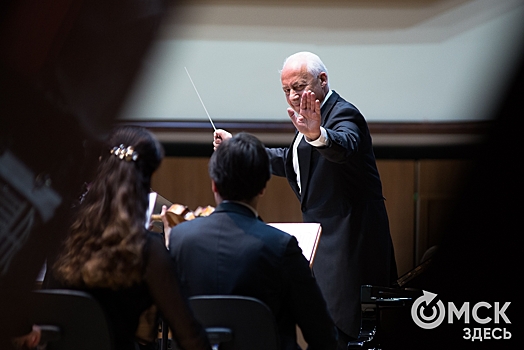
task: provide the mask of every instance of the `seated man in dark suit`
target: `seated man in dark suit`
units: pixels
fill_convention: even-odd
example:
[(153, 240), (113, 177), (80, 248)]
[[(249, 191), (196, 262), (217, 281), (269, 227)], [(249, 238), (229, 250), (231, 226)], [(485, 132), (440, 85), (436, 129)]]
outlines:
[(176, 263), (181, 280), (182, 287), (188, 296), (218, 294), (250, 296), (263, 301), (272, 311), (277, 321), (282, 349), (298, 349), (296, 338), (296, 324), (300, 328), (309, 349), (337, 349), (337, 333), (320, 290), (296, 239), (292, 236), (266, 224), (257, 215), (257, 204), (270, 177), (270, 162), (264, 146), (256, 137), (246, 133), (240, 133), (223, 143), (210, 158), (209, 171), (217, 208), (211, 215), (184, 222), (172, 228), (169, 239), (170, 253)]

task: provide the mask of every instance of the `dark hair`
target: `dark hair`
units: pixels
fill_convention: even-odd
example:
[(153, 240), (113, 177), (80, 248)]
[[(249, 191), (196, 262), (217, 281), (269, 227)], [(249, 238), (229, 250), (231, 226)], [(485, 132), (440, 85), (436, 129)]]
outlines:
[(119, 126), (112, 131), (107, 140), (106, 148), (101, 156), (96, 175), (79, 207), (61, 255), (54, 266), (54, 272), (56, 277), (70, 285), (109, 288), (115, 289), (128, 286), (141, 280), (142, 272), (142, 250), (146, 237), (145, 233), (146, 215), (152, 174), (159, 166), (163, 157), (163, 148), (151, 132), (141, 127), (131, 126)]
[(270, 164), (268, 155), (262, 142), (254, 136), (248, 133), (242, 132), (221, 143), (221, 144), (212, 155), (209, 164), (209, 174), (211, 178), (215, 182), (218, 192), (223, 199), (228, 200), (249, 200), (255, 197), (261, 190), (265, 188), (267, 182), (270, 178)]

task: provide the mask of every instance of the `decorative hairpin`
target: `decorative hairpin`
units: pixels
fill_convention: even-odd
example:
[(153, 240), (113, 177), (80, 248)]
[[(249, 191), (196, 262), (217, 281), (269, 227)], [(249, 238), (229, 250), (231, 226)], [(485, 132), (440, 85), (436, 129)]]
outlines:
[(113, 147), (113, 149), (109, 152), (112, 154), (118, 157), (119, 159), (127, 161), (127, 162), (132, 161), (136, 161), (138, 157), (138, 153), (134, 150), (132, 146), (128, 146), (127, 148), (122, 144), (118, 147)]

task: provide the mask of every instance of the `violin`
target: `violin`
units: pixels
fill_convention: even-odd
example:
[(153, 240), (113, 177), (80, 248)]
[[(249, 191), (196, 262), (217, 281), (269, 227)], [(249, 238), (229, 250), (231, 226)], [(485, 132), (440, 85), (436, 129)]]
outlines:
[[(173, 227), (182, 222), (192, 220), (196, 218), (196, 217), (207, 216), (214, 212), (215, 208), (209, 205), (205, 207), (200, 206), (193, 211), (190, 210), (187, 206), (180, 204), (172, 204), (167, 210), (165, 215), (167, 220), (170, 227)], [(161, 214), (155, 214), (151, 215), (151, 221), (162, 221)]]

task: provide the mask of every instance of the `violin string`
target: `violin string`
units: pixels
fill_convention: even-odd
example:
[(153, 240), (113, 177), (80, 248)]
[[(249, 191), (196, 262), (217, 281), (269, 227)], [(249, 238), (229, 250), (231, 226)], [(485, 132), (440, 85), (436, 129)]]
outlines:
[(189, 78), (194, 88), (196, 93), (199, 98), (202, 105), (206, 113), (213, 128), (216, 132), (216, 128), (209, 114), (197, 89), (186, 67), (184, 67)]

